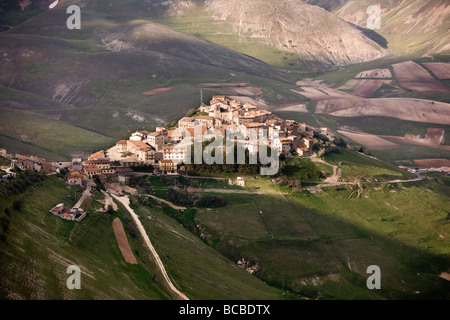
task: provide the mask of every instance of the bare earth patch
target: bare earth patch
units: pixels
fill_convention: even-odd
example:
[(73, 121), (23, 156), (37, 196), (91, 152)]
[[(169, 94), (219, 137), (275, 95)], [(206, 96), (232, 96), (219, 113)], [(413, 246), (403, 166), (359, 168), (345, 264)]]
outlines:
[(429, 70), (439, 79), (450, 79), (450, 63), (435, 62), (432, 62), (428, 63), (421, 63)]
[(364, 71), (359, 73), (355, 78), (378, 78), (376, 79), (383, 78), (392, 78), (392, 75), (390, 70), (388, 69), (372, 69), (374, 70), (370, 70)]
[(322, 80), (313, 80), (309, 78), (304, 78), (306, 79), (301, 80), (296, 83), (299, 86), (317, 86), (321, 85)]
[(420, 167), (423, 168), (450, 168), (450, 160), (448, 159), (415, 159), (414, 162), (415, 163)]
[(358, 96), (368, 98), (372, 96), (384, 83), (389, 83), (392, 81), (390, 80), (377, 80), (369, 79), (367, 80), (366, 80), (358, 87), (352, 92), (352, 94)]
[(283, 105), (276, 106), (272, 106), (268, 109), (271, 111), (286, 111), (295, 112), (306, 113), (308, 112), (306, 106), (306, 104), (285, 104)]
[(364, 83), (365, 79), (351, 79), (346, 82), (346, 83), (336, 89), (343, 90), (354, 90), (361, 86)]
[(423, 145), (427, 146), (446, 150), (450, 150), (450, 146), (441, 145), (444, 138), (445, 133), (445, 129), (439, 128), (428, 128), (425, 137), (421, 137), (420, 135), (407, 134), (403, 137), (389, 136), (380, 136), (382, 137), (389, 138), (408, 143), (412, 144)]
[(300, 91), (291, 89), (291, 91), (301, 95), (315, 101), (329, 99), (354, 99), (359, 97), (325, 86), (310, 86), (312, 87), (305, 86), (299, 87), (304, 91)]
[(344, 130), (338, 130), (338, 132), (371, 150), (387, 150), (392, 149), (398, 147), (398, 145), (392, 142), (386, 140), (375, 135), (364, 133), (350, 131)]
[(418, 64), (412, 61), (404, 62), (392, 65), (393, 69), (394, 69), (395, 77), (399, 85), (404, 88), (421, 94), (431, 94), (450, 93), (450, 87), (432, 77), (427, 70), (422, 67)]
[(448, 281), (450, 281), (450, 273), (444, 272), (440, 274), (440, 277)]
[(132, 251), (130, 246), (122, 223), (120, 219), (116, 218), (113, 222), (113, 227), (114, 231), (119, 247), (126, 262), (132, 264), (138, 264), (138, 263)]
[(148, 91), (143, 93), (144, 95), (149, 96), (158, 94), (167, 92), (175, 89), (179, 87), (174, 86), (176, 87), (172, 87), (160, 88)]
[(226, 89), (229, 91), (230, 91), (235, 94), (247, 95), (250, 96), (259, 95), (263, 92), (261, 88), (253, 87), (230, 87)]
[(198, 87), (208, 88), (211, 87), (235, 87), (246, 86), (249, 84), (247, 83), (202, 83), (198, 84), (194, 84), (191, 86)]
[(328, 114), (336, 116), (348, 117), (363, 116), (384, 116), (413, 121), (450, 125), (450, 104), (442, 102), (421, 99), (403, 98), (388, 98), (366, 99), (361, 98), (359, 99), (333, 99), (318, 101), (315, 112), (319, 114)]
[(243, 103), (249, 103), (262, 108), (267, 108), (268, 106), (268, 105), (265, 101), (261, 100), (260, 99), (256, 100), (253, 98), (246, 96), (228, 96), (230, 99), (237, 100)]

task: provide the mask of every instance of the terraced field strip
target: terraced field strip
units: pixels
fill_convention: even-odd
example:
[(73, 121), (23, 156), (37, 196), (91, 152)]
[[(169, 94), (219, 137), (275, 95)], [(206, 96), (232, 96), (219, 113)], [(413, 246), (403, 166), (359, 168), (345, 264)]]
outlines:
[(113, 228), (119, 247), (126, 262), (132, 264), (138, 264), (138, 262), (132, 251), (122, 223), (119, 218), (116, 218), (113, 222)]
[(368, 98), (372, 96), (384, 83), (389, 83), (392, 81), (388, 80), (383, 80), (367, 79), (357, 88), (353, 91), (352, 90), (352, 94), (358, 96)]
[(315, 109), (315, 113), (320, 114), (326, 114), (343, 117), (372, 116), (383, 116), (412, 121), (450, 125), (450, 104), (442, 102), (422, 99), (402, 98), (385, 98), (367, 99), (362, 98), (358, 99), (330, 99), (318, 101)]
[(392, 65), (394, 71), (395, 77), (399, 85), (404, 88), (415, 92), (421, 94), (431, 94), (450, 93), (450, 88), (443, 83), (437, 80), (430, 75), (428, 71), (418, 64), (412, 61), (404, 62)]
[(450, 63), (436, 62), (431, 62), (427, 63), (421, 63), (436, 76), (436, 78), (443, 80), (446, 79), (450, 79)]
[(115, 195), (112, 195), (114, 198), (124, 205), (124, 207), (128, 210), (137, 226), (139, 231), (143, 238), (145, 243), (150, 250), (155, 260), (156, 264), (160, 270), (163, 277), (168, 287), (173, 294), (176, 299), (181, 300), (189, 300), (189, 298), (176, 288), (169, 277), (165, 268), (158, 254), (152, 244), (139, 218), (132, 208), (129, 205), (130, 201), (127, 196), (119, 197)]

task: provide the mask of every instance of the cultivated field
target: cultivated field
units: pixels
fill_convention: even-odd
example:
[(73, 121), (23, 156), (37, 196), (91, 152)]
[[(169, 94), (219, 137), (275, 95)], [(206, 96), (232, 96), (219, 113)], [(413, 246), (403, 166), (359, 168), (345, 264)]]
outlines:
[(263, 93), (262, 89), (261, 88), (253, 87), (230, 87), (228, 88), (223, 88), (225, 89), (233, 94), (247, 95), (250, 96), (259, 95)]
[(351, 79), (346, 82), (346, 83), (336, 89), (343, 90), (354, 90), (361, 86), (365, 81), (365, 79)]
[(391, 65), (394, 69), (395, 77), (399, 85), (404, 88), (415, 92), (421, 94), (433, 94), (450, 93), (450, 88), (443, 83), (433, 78), (426, 70), (416, 63), (411, 61), (405, 62)]
[(441, 168), (445, 167), (450, 168), (450, 160), (448, 159), (415, 159), (414, 161), (419, 167), (424, 168)]
[(366, 80), (352, 92), (353, 95), (361, 97), (368, 98), (372, 96), (384, 83), (389, 83), (392, 81), (388, 80), (377, 80), (370, 79)]
[(132, 264), (136, 264), (138, 263), (132, 251), (122, 223), (120, 219), (116, 218), (113, 222), (113, 229), (121, 252), (126, 262)]
[(300, 91), (292, 89), (291, 91), (301, 95), (307, 98), (315, 101), (329, 99), (353, 99), (358, 97), (326, 86), (321, 85), (322, 86), (311, 87), (305, 86), (299, 87), (304, 91)]
[(268, 108), (271, 111), (289, 111), (294, 112), (307, 113), (308, 111), (306, 105), (307, 104), (285, 104), (287, 105), (272, 106)]
[(450, 79), (450, 63), (434, 62), (430, 62), (426, 63), (421, 63), (429, 70), (439, 79)]
[(386, 150), (393, 149), (399, 146), (396, 144), (381, 138), (376, 135), (348, 131), (346, 130), (338, 130), (338, 132), (371, 150)]
[(234, 100), (238, 100), (243, 103), (250, 103), (257, 106), (261, 108), (265, 108), (269, 106), (268, 105), (265, 101), (259, 99), (257, 100), (247, 96), (228, 96), (229, 98)]
[(450, 146), (441, 145), (444, 139), (445, 129), (439, 128), (428, 128), (425, 136), (423, 137), (420, 135), (411, 134), (407, 134), (403, 137), (391, 136), (381, 136), (383, 137), (397, 140), (412, 144), (424, 145), (435, 148), (439, 148), (447, 150), (450, 150)]
[(359, 73), (355, 78), (377, 78), (375, 79), (384, 78), (392, 78), (392, 75), (390, 70), (388, 69), (372, 69), (374, 70), (370, 70), (364, 71)]
[(321, 114), (327, 114), (344, 117), (367, 116), (384, 116), (413, 121), (450, 125), (450, 104), (442, 102), (436, 102), (428, 100), (405, 98), (379, 98), (377, 99), (334, 99), (318, 101), (315, 112)]
[(202, 83), (198, 84), (194, 84), (191, 86), (203, 88), (222, 87), (237, 87), (246, 86), (249, 84), (247, 83)]
[(166, 88), (160, 88), (148, 91), (143, 93), (144, 95), (149, 96), (162, 93), (168, 92), (177, 88), (179, 87), (168, 87)]

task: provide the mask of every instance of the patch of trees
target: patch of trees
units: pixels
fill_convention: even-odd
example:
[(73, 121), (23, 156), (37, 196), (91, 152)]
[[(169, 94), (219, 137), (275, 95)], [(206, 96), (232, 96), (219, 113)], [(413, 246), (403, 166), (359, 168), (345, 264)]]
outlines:
[(336, 153), (340, 153), (342, 148), (347, 148), (347, 143), (342, 137), (336, 136), (332, 142), (328, 137), (327, 137), (315, 131), (314, 136), (315, 139), (312, 146), (312, 150), (317, 153), (318, 157), (322, 157), (329, 154)]
[(169, 187), (167, 192), (168, 200), (178, 205), (187, 206), (193, 205), (196, 200), (196, 195), (188, 192), (186, 188), (181, 189), (177, 187)]
[(132, 167), (133, 171), (138, 172), (152, 173), (154, 169), (154, 166), (149, 164), (150, 165), (142, 165)]
[(144, 189), (146, 193), (147, 193), (151, 194), (153, 190), (152, 189), (151, 184), (148, 177), (146, 176), (131, 176), (130, 179), (130, 186), (135, 187), (140, 187)]
[(0, 190), (0, 193), (6, 196), (10, 194), (20, 194), (26, 191), (29, 187), (35, 183), (45, 180), (45, 175), (41, 173), (36, 172), (27, 170), (19, 170), (17, 173), (15, 178), (3, 184)]
[(196, 187), (201, 187), (201, 182), (199, 181), (190, 179), (183, 176), (160, 176), (160, 181), (167, 186), (174, 186), (179, 188)]
[(168, 190), (168, 200), (178, 205), (187, 206), (191, 206), (193, 205), (204, 208), (212, 208), (223, 207), (228, 204), (227, 200), (223, 197), (211, 195), (201, 195), (194, 193), (188, 191), (187, 188), (169, 187)]
[[(222, 164), (217, 164), (215, 163), (211, 165), (205, 163), (199, 164), (195, 164), (194, 157), (194, 149), (191, 150), (191, 164), (186, 164), (186, 170), (188, 174), (193, 175), (200, 175), (203, 173), (239, 173), (245, 175), (254, 175), (259, 174), (261, 169), (264, 165), (259, 161), (259, 153), (256, 153), (255, 159), (257, 159), (256, 164), (250, 164), (250, 153), (248, 149), (245, 150), (244, 160), (244, 164), (238, 164), (238, 157), (237, 146), (235, 143), (234, 152), (234, 158), (232, 164), (227, 164), (226, 154), (224, 153), (222, 157)], [(207, 145), (212, 142), (204, 142), (202, 151)], [(270, 156), (270, 151), (269, 147), (266, 154)], [(212, 155), (214, 156), (214, 152)]]
[(310, 159), (296, 158), (291, 158), (286, 161), (280, 168), (281, 173), (279, 176), (287, 178), (293, 178), (297, 179), (301, 181), (317, 181), (324, 177), (321, 171)]
[(200, 198), (196, 203), (197, 207), (210, 208), (214, 208), (227, 206), (228, 203), (226, 199), (222, 197), (218, 196), (208, 195), (204, 195), (200, 197)]
[(362, 147), (357, 148), (359, 147), (354, 147), (354, 150), (362, 154), (365, 154), (371, 156), (373, 155), (371, 153), (366, 151), (364, 148), (365, 147), (360, 146)]
[(97, 191), (98, 190), (106, 190), (102, 181), (101, 180), (100, 176), (96, 175), (93, 178), (94, 183), (95, 183)]
[(164, 124), (164, 128), (169, 129), (171, 129), (177, 127), (178, 123), (178, 121), (174, 120), (175, 121), (168, 122)]
[(7, 241), (7, 237), (6, 233), (8, 232), (10, 224), (11, 210), (9, 207), (3, 209), (3, 213), (0, 217), (0, 241), (5, 242)]
[(128, 216), (124, 216), (123, 215), (122, 220), (124, 223), (124, 225), (125, 229), (130, 236), (135, 239), (137, 238), (137, 235), (136, 230), (134, 226), (134, 224)]

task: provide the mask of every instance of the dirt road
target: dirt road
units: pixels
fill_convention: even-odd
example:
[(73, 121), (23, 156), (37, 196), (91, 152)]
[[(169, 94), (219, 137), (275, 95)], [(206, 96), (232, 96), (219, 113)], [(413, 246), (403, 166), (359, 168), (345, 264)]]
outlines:
[[(333, 167), (333, 176), (332, 176), (321, 182), (316, 182), (322, 186), (328, 186), (349, 185), (356, 185), (362, 182), (349, 181), (341, 181), (341, 169), (337, 166), (332, 165), (319, 158), (311, 157), (311, 161), (316, 162), (320, 162), (332, 167)], [(423, 180), (425, 177), (418, 175), (417, 178), (407, 180), (403, 180), (399, 179), (387, 181), (380, 181), (376, 182), (372, 181), (363, 182), (361, 183), (398, 183), (415, 182)]]
[(203, 193), (207, 192), (212, 193), (218, 193), (237, 194), (256, 194), (260, 195), (265, 194), (284, 194), (281, 192), (273, 190), (257, 191), (244, 190), (234, 189), (216, 189), (210, 188), (212, 189), (203, 189)]
[(186, 207), (178, 206), (164, 199), (159, 198), (153, 195), (144, 195), (150, 197), (160, 202), (166, 203), (167, 204), (171, 207), (176, 210), (182, 210), (186, 209)]
[(319, 158), (315, 157), (310, 157), (311, 161), (315, 162), (319, 162), (329, 166), (333, 168), (333, 175), (324, 180), (324, 183), (336, 183), (340, 181), (341, 177), (341, 170), (338, 166), (332, 165)]
[(143, 238), (145, 243), (150, 250), (155, 260), (156, 264), (160, 270), (165, 282), (175, 298), (178, 300), (189, 300), (189, 298), (176, 288), (170, 279), (162, 262), (158, 254), (152, 244), (142, 224), (137, 215), (134, 211), (129, 205), (130, 201), (128, 196), (119, 197), (115, 195), (112, 195), (115, 199), (122, 203), (125, 207), (130, 213), (140, 232)]

